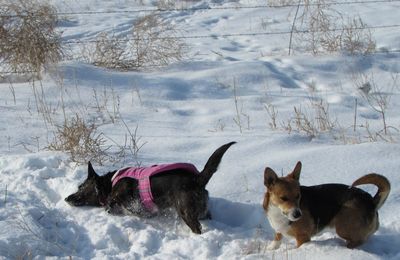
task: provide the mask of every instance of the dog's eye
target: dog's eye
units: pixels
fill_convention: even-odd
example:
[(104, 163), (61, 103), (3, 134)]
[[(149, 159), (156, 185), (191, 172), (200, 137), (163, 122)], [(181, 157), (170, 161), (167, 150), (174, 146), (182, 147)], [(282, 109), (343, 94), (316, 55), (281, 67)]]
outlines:
[(279, 198), (283, 201), (288, 201), (288, 198), (284, 196)]

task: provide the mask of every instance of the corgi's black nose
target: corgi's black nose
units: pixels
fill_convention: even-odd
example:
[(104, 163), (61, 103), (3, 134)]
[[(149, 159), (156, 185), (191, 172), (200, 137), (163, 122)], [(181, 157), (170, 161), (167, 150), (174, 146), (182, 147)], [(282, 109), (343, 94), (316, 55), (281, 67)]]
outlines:
[(301, 210), (297, 209), (293, 212), (293, 217), (297, 219), (301, 217), (302, 215), (302, 214)]

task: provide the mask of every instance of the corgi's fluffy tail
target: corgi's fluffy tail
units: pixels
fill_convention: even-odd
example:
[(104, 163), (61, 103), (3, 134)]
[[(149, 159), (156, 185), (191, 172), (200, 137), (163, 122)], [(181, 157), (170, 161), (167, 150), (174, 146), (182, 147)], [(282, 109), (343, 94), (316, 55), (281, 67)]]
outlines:
[(387, 198), (390, 192), (390, 183), (387, 178), (381, 175), (375, 173), (372, 173), (365, 175), (355, 181), (352, 185), (353, 187), (356, 186), (366, 184), (372, 184), (377, 186), (378, 190), (376, 194), (373, 198), (373, 199), (376, 209), (378, 209), (383, 205)]
[(211, 155), (206, 164), (204, 168), (199, 175), (198, 182), (200, 185), (204, 187), (209, 181), (214, 173), (216, 172), (222, 158), (224, 154), (230, 146), (236, 143), (237, 142), (230, 142), (220, 147)]

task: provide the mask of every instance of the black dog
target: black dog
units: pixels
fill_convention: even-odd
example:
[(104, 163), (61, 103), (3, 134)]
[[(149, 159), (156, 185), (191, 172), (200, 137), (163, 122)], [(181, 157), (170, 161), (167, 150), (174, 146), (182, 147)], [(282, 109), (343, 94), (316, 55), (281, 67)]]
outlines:
[[(217, 170), (219, 164), (225, 152), (234, 142), (230, 142), (217, 149), (209, 158), (204, 168), (198, 175), (185, 169), (176, 169), (167, 171), (150, 177), (151, 189), (155, 205), (161, 210), (168, 208), (175, 208), (178, 214), (191, 229), (194, 233), (201, 234), (201, 226), (199, 219), (211, 218), (208, 208), (208, 191), (204, 188), (212, 176)], [(89, 161), (88, 166), (88, 178), (78, 188), (77, 192), (67, 197), (65, 201), (74, 206), (86, 206), (105, 207), (107, 211), (112, 214), (121, 214), (128, 213), (140, 216), (147, 216), (152, 215), (144, 206), (141, 201), (138, 186), (138, 180), (130, 178), (123, 178), (113, 186), (112, 179), (117, 171), (113, 171), (101, 176), (97, 175)]]

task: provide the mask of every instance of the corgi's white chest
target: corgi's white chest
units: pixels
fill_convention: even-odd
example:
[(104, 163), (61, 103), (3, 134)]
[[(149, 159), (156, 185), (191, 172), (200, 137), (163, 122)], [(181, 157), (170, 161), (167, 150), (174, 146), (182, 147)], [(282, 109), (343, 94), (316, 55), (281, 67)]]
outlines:
[(282, 235), (286, 235), (290, 228), (290, 222), (288, 218), (284, 215), (282, 213), (280, 209), (270, 203), (268, 207), (267, 216), (268, 219), (272, 227), (275, 231), (284, 234)]

